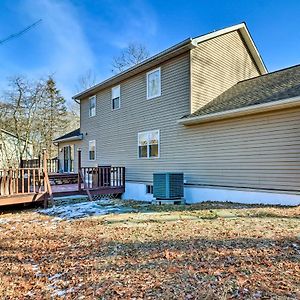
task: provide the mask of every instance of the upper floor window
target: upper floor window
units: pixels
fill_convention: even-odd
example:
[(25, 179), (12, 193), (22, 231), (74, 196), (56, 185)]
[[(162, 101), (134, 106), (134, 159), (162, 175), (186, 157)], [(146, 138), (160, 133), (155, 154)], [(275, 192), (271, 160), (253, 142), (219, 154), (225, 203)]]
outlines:
[(90, 142), (89, 140), (89, 160), (95, 160), (96, 158), (96, 142), (95, 140), (91, 140)]
[(158, 68), (147, 73), (147, 99), (151, 99), (157, 97), (161, 95), (161, 72), (160, 68)]
[(89, 117), (92, 117), (96, 115), (96, 96), (93, 96), (89, 98)]
[(120, 85), (117, 86), (112, 88), (112, 109), (114, 110), (119, 109), (121, 105), (120, 100)]
[(155, 130), (151, 131), (138, 133), (138, 146), (139, 150), (138, 157), (141, 158), (157, 158), (159, 157), (160, 145), (159, 130)]

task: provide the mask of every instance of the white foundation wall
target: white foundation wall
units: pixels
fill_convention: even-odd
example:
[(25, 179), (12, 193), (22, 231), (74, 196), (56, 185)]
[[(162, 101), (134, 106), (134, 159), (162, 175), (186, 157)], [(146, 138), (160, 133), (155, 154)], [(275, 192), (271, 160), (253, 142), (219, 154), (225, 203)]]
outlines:
[[(206, 201), (226, 201), (242, 203), (249, 204), (267, 204), (290, 205), (300, 205), (300, 195), (296, 194), (292, 194), (271, 192), (259, 191), (239, 190), (229, 189), (215, 188), (193, 187), (184, 187), (184, 196), (186, 203), (190, 204), (195, 203)], [(146, 194), (146, 184), (144, 183), (126, 182), (125, 192), (121, 198), (125, 200), (130, 200), (151, 201), (154, 199), (152, 194)]]
[(151, 202), (154, 199), (152, 194), (147, 194), (146, 191), (146, 184), (142, 183), (125, 182), (125, 192), (122, 196), (122, 199), (127, 200), (147, 201)]

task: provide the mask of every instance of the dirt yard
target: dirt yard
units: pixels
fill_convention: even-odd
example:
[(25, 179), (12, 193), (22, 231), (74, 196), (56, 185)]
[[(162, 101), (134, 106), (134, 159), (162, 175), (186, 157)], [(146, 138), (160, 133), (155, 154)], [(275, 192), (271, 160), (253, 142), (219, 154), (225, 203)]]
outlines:
[(46, 215), (35, 209), (5, 211), (0, 216), (0, 299), (7, 299), (300, 299), (300, 208), (255, 207), (235, 204), (207, 203), (191, 206), (153, 206), (131, 202), (107, 201), (99, 208), (99, 202), (90, 204), (82, 204), (86, 209), (82, 212), (77, 209), (82, 205), (77, 203), (76, 213), (67, 213), (73, 205), (48, 210)]

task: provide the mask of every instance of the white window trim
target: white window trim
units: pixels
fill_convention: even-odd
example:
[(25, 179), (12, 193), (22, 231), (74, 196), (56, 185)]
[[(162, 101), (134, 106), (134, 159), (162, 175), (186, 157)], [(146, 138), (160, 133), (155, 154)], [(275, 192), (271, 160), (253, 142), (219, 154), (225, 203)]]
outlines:
[[(147, 159), (145, 160), (154, 159), (159, 159), (160, 157), (160, 130), (156, 129), (147, 131), (139, 132), (138, 131), (137, 146), (137, 158), (140, 159), (144, 160)], [(142, 133), (143, 134), (151, 132), (154, 132), (152, 131), (157, 131), (158, 133), (158, 156), (156, 157), (150, 157), (149, 154), (149, 146), (147, 143), (147, 157), (139, 157), (139, 137)]]
[[(153, 195), (153, 184), (149, 184), (145, 185), (145, 193), (148, 195)], [(147, 191), (147, 190), (149, 186), (150, 192)], [(152, 194), (151, 192), (152, 189)]]
[[(96, 95), (89, 97), (89, 109), (88, 107), (89, 113), (89, 118), (97, 116), (96, 115), (97, 103), (97, 99)], [(95, 99), (95, 115), (91, 115), (90, 103), (92, 99)]]
[[(111, 110), (113, 111), (117, 110), (121, 108), (121, 86), (119, 85), (115, 86), (111, 89)], [(113, 92), (112, 92), (114, 88), (116, 88), (119, 87), (119, 92), (120, 90), (119, 95), (119, 108), (113, 108)]]
[[(155, 69), (154, 69), (146, 73), (146, 78), (147, 92), (146, 90), (147, 94), (147, 100), (148, 100), (162, 96), (161, 95), (161, 69), (160, 67)], [(149, 97), (149, 91), (148, 80), (148, 76), (152, 73), (157, 72), (155, 71), (159, 71), (159, 91), (158, 95), (153, 96)]]
[[(88, 160), (91, 161), (95, 161), (96, 159), (96, 152), (97, 154), (96, 149), (96, 140), (91, 140), (89, 141), (88, 150)], [(90, 159), (90, 145), (93, 141), (95, 145), (95, 152), (94, 159)]]

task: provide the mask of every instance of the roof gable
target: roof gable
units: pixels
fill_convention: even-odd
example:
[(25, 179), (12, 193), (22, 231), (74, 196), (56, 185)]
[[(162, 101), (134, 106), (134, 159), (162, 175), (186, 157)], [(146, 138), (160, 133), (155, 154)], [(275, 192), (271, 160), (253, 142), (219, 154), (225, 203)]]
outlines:
[(180, 54), (190, 50), (198, 46), (198, 44), (209, 40), (227, 33), (238, 30), (241, 34), (257, 66), (262, 74), (267, 73), (267, 70), (261, 57), (257, 49), (247, 28), (245, 23), (242, 23), (232, 26), (219, 30), (194, 38), (189, 38), (163, 51), (128, 69), (82, 92), (75, 95), (72, 99), (80, 100), (88, 97), (93, 95), (103, 89), (117, 84), (124, 80), (129, 78), (139, 73), (147, 70), (167, 60)]
[(263, 75), (238, 82), (238, 83), (224, 92), (213, 100), (202, 107), (194, 113), (183, 117), (183, 119), (194, 119), (198, 117), (211, 115), (240, 109), (253, 106), (261, 105), (282, 100), (300, 96), (300, 64), (292, 67)]

